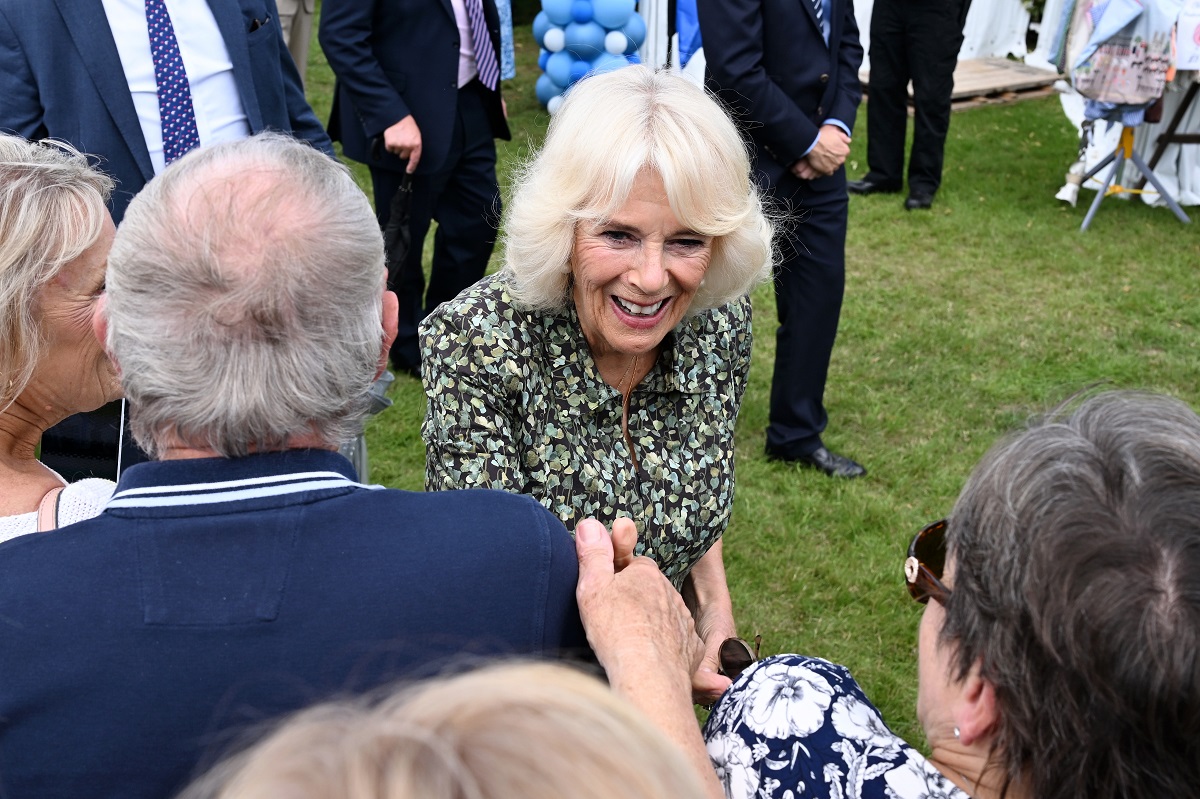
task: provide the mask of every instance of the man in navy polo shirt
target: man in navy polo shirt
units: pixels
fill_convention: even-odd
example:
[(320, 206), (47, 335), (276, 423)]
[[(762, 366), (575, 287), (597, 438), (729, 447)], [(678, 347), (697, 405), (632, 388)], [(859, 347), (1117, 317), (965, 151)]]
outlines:
[(372, 211), (345, 169), (315, 149), (281, 136), (269, 134), (193, 151), (163, 172), (134, 199), (116, 238), (96, 323), (136, 409), (133, 434), (155, 460), (126, 470), (104, 512), (92, 521), (0, 544), (0, 797), (102, 796), (169, 797), (245, 728), (324, 698), (442, 669), (466, 653), (557, 656), (586, 649), (574, 596), (577, 568), (573, 542), (559, 521), (533, 499), (492, 491), (410, 493), (358, 484), (352, 467), (335, 450), (360, 430), (372, 382), (384, 367), (396, 327), (397, 298), (384, 288), (384, 249)]

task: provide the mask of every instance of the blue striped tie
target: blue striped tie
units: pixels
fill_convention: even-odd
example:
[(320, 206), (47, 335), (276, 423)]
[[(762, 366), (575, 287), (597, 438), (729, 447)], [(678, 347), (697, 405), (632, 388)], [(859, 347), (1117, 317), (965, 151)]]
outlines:
[(811, 0), (813, 5), (817, 22), (821, 23), (823, 22), (824, 4), (824, 0)]
[(200, 145), (189, 83), (170, 16), (163, 0), (145, 0), (146, 15), (157, 89), (163, 142), (164, 161), (168, 164)]
[(482, 0), (465, 0), (465, 6), (470, 24), (472, 41), (474, 46), (476, 63), (479, 75), (479, 79), (489, 90), (496, 90), (499, 78), (499, 63), (488, 30)]

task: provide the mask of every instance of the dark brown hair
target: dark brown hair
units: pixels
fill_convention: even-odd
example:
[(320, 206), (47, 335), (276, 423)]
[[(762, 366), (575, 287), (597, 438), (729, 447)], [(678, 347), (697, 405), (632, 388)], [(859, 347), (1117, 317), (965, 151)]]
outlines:
[(960, 679), (978, 661), (982, 675), (996, 687), (999, 715), (991, 765), (1041, 799), (1195, 796), (1200, 780), (1200, 419), (1183, 403), (1160, 396), (1110, 392), (1061, 410), (992, 450), (974, 472), (954, 508), (946, 540), (955, 565), (953, 593), (947, 604), (941, 642), (955, 647)]

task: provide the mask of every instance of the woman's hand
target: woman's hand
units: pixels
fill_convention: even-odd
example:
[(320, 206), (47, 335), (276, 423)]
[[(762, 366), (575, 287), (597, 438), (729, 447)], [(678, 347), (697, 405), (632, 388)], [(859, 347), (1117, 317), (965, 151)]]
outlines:
[(718, 673), (720, 644), (726, 639), (737, 635), (723, 562), (723, 545), (719, 539), (693, 567), (683, 586), (683, 596), (691, 612), (696, 631), (704, 643), (704, 656), (692, 679), (693, 702), (708, 705), (716, 702), (732, 682)]

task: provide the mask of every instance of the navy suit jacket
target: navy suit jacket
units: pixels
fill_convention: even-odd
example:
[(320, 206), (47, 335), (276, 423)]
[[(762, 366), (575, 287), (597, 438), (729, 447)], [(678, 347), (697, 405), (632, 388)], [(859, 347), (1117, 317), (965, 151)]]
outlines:
[[(401, 171), (407, 163), (372, 143), (387, 129), (411, 113), (422, 134), (422, 153), (417, 172), (423, 174), (440, 170), (448, 155), (456, 118), (459, 35), (450, 0), (324, 0), (318, 38), (337, 80), (336, 96), (329, 125), (331, 137), (342, 142), (345, 155), (373, 167)], [(511, 139), (498, 91), (487, 93), (487, 108), (494, 138)], [(482, 0), (488, 27), (497, 57), (500, 52), (499, 20), (494, 0)]]
[(95, 797), (158, 799), (174, 796), (191, 777), (246, 729), (319, 701), (441, 671), (465, 656), (549, 656), (588, 652), (575, 600), (577, 565), (574, 544), (561, 522), (532, 498), (490, 490), (414, 493), (358, 485), (351, 464), (332, 451), (294, 450), (239, 458), (162, 461), (136, 465), (123, 472), (115, 494), (101, 516), (51, 532), (21, 536), (0, 545), (0, 799)]
[[(0, 0), (0, 129), (35, 140), (50, 137), (64, 140), (99, 159), (99, 166), (119, 184), (109, 204), (115, 221), (120, 221), (130, 200), (155, 174), (101, 0)], [(274, 0), (208, 0), (229, 52), (240, 96), (252, 133), (269, 129), (290, 132), (333, 156), (330, 140), (305, 99), (299, 75), (282, 40)], [(255, 21), (270, 20), (251, 31)]]
[[(792, 164), (806, 153), (825, 120), (838, 119), (853, 130), (861, 93), (858, 71), (863, 55), (852, 0), (831, 0), (829, 46), (825, 43), (811, 0), (696, 0), (710, 86), (744, 124), (756, 150), (756, 165), (771, 185), (776, 185)], [(809, 182), (814, 190), (834, 189), (845, 180), (843, 169), (833, 175)]]

